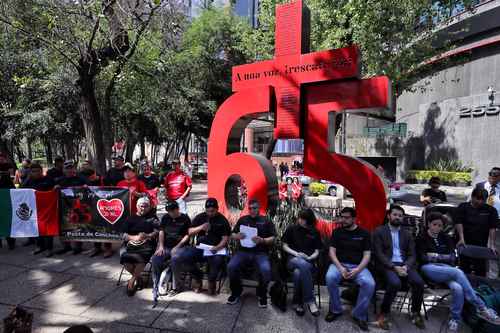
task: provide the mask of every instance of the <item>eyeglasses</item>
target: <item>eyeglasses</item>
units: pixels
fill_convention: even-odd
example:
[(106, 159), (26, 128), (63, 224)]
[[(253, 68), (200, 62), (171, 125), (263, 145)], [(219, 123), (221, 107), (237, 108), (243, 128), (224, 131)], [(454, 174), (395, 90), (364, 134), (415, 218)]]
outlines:
[(489, 176), (494, 177), (499, 177), (500, 175), (500, 173), (494, 172), (489, 172)]

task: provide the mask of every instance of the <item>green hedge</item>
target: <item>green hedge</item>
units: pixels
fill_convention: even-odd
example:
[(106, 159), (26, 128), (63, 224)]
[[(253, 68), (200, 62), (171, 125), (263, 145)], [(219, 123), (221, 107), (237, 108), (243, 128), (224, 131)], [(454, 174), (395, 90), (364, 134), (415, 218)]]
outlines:
[(430, 170), (410, 170), (407, 174), (407, 181), (428, 182), (430, 178), (435, 176), (440, 178), (442, 183), (445, 184), (454, 185), (458, 183), (463, 183), (470, 184), (472, 181), (472, 175), (468, 172), (453, 172)]
[(312, 182), (309, 186), (309, 190), (311, 194), (315, 195), (320, 194), (325, 194), (327, 191), (327, 185), (319, 182)]

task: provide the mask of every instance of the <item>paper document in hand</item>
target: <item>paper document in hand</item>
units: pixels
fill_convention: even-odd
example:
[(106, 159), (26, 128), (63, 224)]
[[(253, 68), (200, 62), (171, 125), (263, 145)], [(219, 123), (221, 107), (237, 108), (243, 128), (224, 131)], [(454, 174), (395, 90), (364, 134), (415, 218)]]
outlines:
[(227, 250), (228, 249), (224, 248), (220, 250), (216, 253), (215, 254), (210, 251), (210, 249), (214, 246), (201, 243), (195, 247), (202, 250), (203, 250), (203, 256), (223, 255), (227, 255)]
[(250, 227), (241, 225), (243, 226), (240, 226), (240, 233), (244, 234), (245, 238), (240, 241), (241, 246), (248, 248), (251, 248), (256, 246), (255, 242), (251, 239), (256, 236), (257, 236), (257, 228)]

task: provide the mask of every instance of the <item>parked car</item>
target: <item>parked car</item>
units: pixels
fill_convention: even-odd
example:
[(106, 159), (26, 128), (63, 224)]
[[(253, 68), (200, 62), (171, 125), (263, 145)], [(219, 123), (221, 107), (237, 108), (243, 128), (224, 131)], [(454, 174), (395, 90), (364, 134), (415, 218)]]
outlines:
[(396, 182), (388, 184), (389, 190), (389, 201), (392, 203), (403, 203), (408, 202), (411, 195), (406, 187), (405, 183)]
[(316, 195), (325, 194), (332, 196), (336, 196), (338, 195), (342, 196), (343, 190), (344, 192), (344, 187), (339, 184), (334, 183), (326, 180), (321, 180), (319, 181), (313, 181), (309, 186), (309, 191), (312, 195)]
[(293, 181), (293, 178), (298, 178), (300, 183), (304, 186), (309, 186), (312, 181), (312, 180), (309, 176), (305, 175), (304, 174), (302, 170), (293, 170), (288, 173), (288, 174), (284, 176), (282, 180), (286, 182), (290, 179)]

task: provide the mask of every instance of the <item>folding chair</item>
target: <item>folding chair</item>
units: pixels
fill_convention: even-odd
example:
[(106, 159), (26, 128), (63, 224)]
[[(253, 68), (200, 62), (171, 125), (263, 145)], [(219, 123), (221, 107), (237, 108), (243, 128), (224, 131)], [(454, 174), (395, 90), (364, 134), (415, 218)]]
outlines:
[[(151, 279), (152, 270), (152, 266), (151, 259), (146, 265), (142, 273), (141, 274), (142, 277), (145, 277), (145, 281), (147, 281), (145, 287), (147, 287), (149, 282)], [(119, 277), (116, 285), (119, 286), (120, 286), (122, 277), (125, 271), (125, 267), (123, 264), (121, 269)]]

